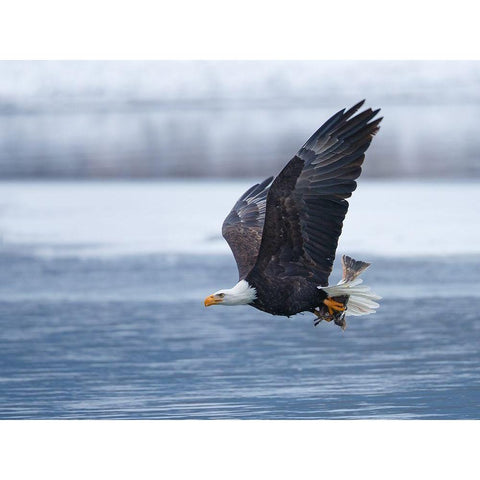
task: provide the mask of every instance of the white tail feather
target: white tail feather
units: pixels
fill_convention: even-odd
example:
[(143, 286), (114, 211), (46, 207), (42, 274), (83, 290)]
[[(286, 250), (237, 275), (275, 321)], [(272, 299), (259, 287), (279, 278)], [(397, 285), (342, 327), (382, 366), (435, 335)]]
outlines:
[(353, 280), (346, 283), (343, 279), (336, 285), (328, 287), (317, 287), (326, 292), (329, 297), (335, 297), (348, 296), (346, 315), (351, 315), (355, 316), (366, 315), (371, 313), (375, 313), (375, 309), (379, 307), (379, 304), (374, 301), (382, 298), (377, 295), (367, 286), (360, 286), (364, 281), (358, 277)]

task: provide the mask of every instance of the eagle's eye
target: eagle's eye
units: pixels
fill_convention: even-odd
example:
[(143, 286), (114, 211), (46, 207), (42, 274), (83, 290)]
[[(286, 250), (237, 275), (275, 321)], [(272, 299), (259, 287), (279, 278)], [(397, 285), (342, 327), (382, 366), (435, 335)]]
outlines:
[(220, 293), (217, 295), (221, 298), (224, 298), (225, 294), (224, 293)]

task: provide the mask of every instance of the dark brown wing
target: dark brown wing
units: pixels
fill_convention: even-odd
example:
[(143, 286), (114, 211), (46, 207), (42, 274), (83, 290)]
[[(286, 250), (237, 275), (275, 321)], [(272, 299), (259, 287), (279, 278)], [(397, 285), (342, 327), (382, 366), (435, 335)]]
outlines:
[(366, 150), (378, 128), (381, 118), (372, 121), (378, 112), (368, 109), (358, 115), (353, 116), (364, 103), (363, 101), (346, 111), (342, 110), (328, 120), (305, 144), (274, 180), (268, 192), (265, 221), (260, 249), (252, 275), (258, 280), (258, 275), (281, 278), (298, 275), (316, 282), (320, 285), (327, 285), (348, 204), (346, 200), (356, 188), (355, 180), (359, 177)]
[(273, 177), (271, 177), (258, 184), (254, 185), (244, 193), (236, 203), (231, 211), (223, 223), (222, 232), (232, 251), (237, 264), (240, 279), (244, 278), (255, 264), (260, 246), (265, 217), (266, 200), (269, 187)]

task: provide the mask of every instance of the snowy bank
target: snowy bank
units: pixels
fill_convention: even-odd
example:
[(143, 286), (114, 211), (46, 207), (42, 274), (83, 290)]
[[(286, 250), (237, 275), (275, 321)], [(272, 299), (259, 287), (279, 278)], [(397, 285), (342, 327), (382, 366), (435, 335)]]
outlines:
[[(0, 251), (6, 252), (20, 249), (30, 254), (52, 256), (93, 256), (170, 253), (229, 254), (228, 246), (220, 235), (222, 222), (235, 201), (252, 183), (244, 180), (216, 182), (194, 181), (144, 182), (2, 182), (0, 190)], [(360, 180), (358, 190), (353, 194), (338, 251), (342, 253), (382, 256), (415, 256), (480, 254), (480, 227), (479, 222), (480, 184), (476, 182), (376, 182)]]

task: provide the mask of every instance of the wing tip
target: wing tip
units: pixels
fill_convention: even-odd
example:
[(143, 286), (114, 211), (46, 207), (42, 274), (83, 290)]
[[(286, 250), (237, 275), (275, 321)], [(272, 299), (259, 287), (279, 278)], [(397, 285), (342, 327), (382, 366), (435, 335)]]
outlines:
[(366, 100), (367, 99), (363, 99), (348, 109), (344, 116), (347, 118), (351, 117), (354, 114), (365, 104)]
[(363, 129), (372, 136), (378, 132), (379, 128), (379, 124), (383, 118), (373, 119), (382, 110), (379, 108), (373, 110), (369, 108), (359, 113), (360, 108), (365, 105), (367, 99), (363, 99), (348, 109), (344, 108), (340, 110), (328, 119), (304, 144), (297, 154), (302, 159), (301, 151), (305, 149), (317, 153), (318, 143), (322, 137), (327, 136), (329, 137), (337, 132), (349, 130), (349, 125), (356, 124), (358, 125), (355, 130)]

